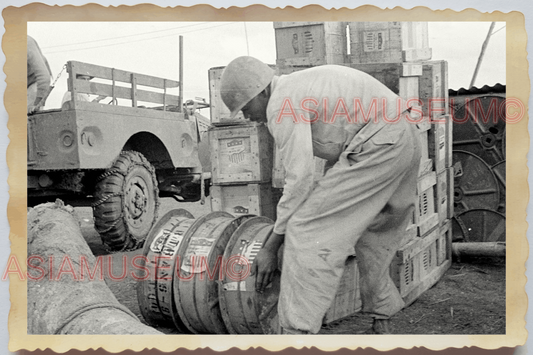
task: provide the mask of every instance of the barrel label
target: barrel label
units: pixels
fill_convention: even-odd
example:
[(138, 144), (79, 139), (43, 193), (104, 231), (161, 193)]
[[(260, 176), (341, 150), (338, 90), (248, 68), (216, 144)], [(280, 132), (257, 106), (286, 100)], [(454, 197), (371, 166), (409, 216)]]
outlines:
[(246, 288), (246, 283), (245, 281), (242, 281), (238, 282), (232, 282), (224, 283), (223, 286), (223, 290), (226, 291), (247, 291)]
[[(252, 263), (253, 261), (256, 257), (259, 251), (262, 247), (263, 243), (262, 241), (253, 241), (255, 242), (249, 244), (245, 244), (241, 253), (244, 259), (239, 260), (239, 264), (243, 265), (245, 263)], [(247, 241), (243, 241), (244, 244)]]
[(174, 219), (167, 222), (161, 229), (153, 240), (150, 246), (150, 250), (155, 253), (161, 253), (167, 238), (175, 227), (177, 225), (186, 218), (182, 217), (179, 217)]
[(167, 236), (160, 253), (162, 257), (159, 260), (156, 273), (157, 287), (157, 297), (159, 301), (159, 306), (163, 314), (169, 317), (172, 317), (171, 307), (172, 297), (172, 289), (171, 284), (173, 277), (173, 267), (175, 260), (175, 256), (186, 232), (194, 221), (191, 219), (187, 219), (178, 224)]
[(207, 267), (209, 255), (216, 242), (217, 234), (212, 232), (212, 227), (207, 222), (203, 227), (196, 232), (190, 239), (184, 257), (181, 268), (184, 272), (197, 274), (205, 271)]

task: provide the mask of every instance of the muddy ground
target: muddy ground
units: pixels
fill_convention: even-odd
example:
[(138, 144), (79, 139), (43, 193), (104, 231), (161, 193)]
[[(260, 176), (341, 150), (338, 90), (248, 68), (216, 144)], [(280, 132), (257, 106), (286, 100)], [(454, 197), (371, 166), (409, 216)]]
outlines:
[[(505, 278), (505, 260), (494, 258), (477, 258), (468, 260), (463, 259), (459, 262), (454, 260), (451, 267), (437, 284), (423, 294), (419, 299), (392, 318), (394, 334), (505, 334), (506, 325)], [(106, 274), (106, 281), (118, 300), (136, 314), (143, 323), (145, 322), (140, 313), (136, 293), (136, 281), (129, 275), (132, 270), (128, 270), (127, 277), (119, 282), (111, 280)], [(321, 334), (357, 334), (371, 326), (371, 318), (357, 314), (322, 327)], [(82, 233), (95, 255), (109, 255), (94, 228), (91, 208), (76, 208), (81, 224)], [(204, 206), (199, 203), (179, 203), (172, 199), (162, 199), (160, 216), (172, 209), (185, 208), (196, 217), (210, 212), (209, 200)], [(123, 273), (122, 260), (124, 256), (132, 257), (141, 254), (140, 250), (123, 253), (115, 253), (111, 255), (115, 277), (119, 277)], [(178, 332), (171, 328), (158, 328), (162, 332), (171, 334)]]

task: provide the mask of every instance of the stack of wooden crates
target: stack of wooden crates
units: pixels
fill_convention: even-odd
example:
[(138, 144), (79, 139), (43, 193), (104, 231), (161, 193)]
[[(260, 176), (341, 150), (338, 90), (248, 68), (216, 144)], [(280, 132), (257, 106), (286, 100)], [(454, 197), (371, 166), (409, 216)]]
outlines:
[(251, 214), (265, 216), (275, 220), (277, 200), (280, 192), (272, 187), (273, 153), (273, 140), (266, 126), (262, 124), (255, 124), (245, 120), (241, 112), (234, 118), (230, 120), (230, 112), (221, 99), (219, 90), (220, 80), (224, 67), (217, 67), (209, 69), (210, 101), (210, 114), (212, 126), (209, 131), (209, 137), (212, 169), (211, 173), (212, 185), (210, 190), (211, 198), (211, 206), (213, 211), (225, 211), (235, 216)]
[[(406, 304), (412, 303), (426, 290), (436, 283), (451, 264), (451, 219), (453, 211), (452, 127), (448, 110), (447, 61), (431, 61), (431, 50), (428, 44), (428, 23), (413, 22), (274, 22), (277, 58), (275, 69), (279, 76), (319, 65), (334, 64), (349, 66), (372, 75), (400, 96), (422, 106), (416, 110), (423, 112), (423, 119), (418, 124), (422, 147), (422, 157), (420, 165), (416, 208), (402, 244), (390, 266), (390, 274)], [(211, 203), (213, 211), (226, 211), (234, 215), (253, 214), (266, 216), (275, 219), (276, 206), (283, 188), (285, 172), (266, 126), (250, 124), (240, 115), (229, 121), (229, 111), (222, 102), (218, 88), (223, 67), (209, 69), (209, 77), (212, 127), (209, 132), (212, 163)], [(354, 259), (350, 259), (334, 302), (323, 320), (328, 323), (361, 310), (361, 302), (358, 290), (358, 271)], [(316, 158), (315, 163), (317, 179), (324, 172), (324, 161)]]
[(448, 98), (448, 69), (446, 61), (431, 61), (431, 52), (428, 41), (428, 24), (421, 22), (348, 22), (351, 52), (349, 66), (368, 73), (378, 79), (393, 91), (417, 107), (412, 110), (422, 112), (421, 120), (417, 124), (421, 138), (422, 152), (419, 174), (416, 209), (402, 246), (393, 260), (390, 268), (391, 276), (407, 305), (412, 303), (425, 291), (436, 283), (451, 265), (451, 218), (453, 214), (452, 122), (449, 115)]
[[(431, 61), (431, 50), (428, 39), (428, 24), (423, 22), (342, 22), (328, 23), (306, 22), (279, 22), (274, 24), (276, 35), (277, 63), (277, 74), (282, 75), (324, 64), (337, 64), (349, 66), (367, 73), (379, 80), (397, 94), (413, 103), (423, 114), (423, 119), (418, 124), (422, 147), (422, 156), (419, 173), (416, 210), (403, 242), (390, 267), (391, 276), (407, 305), (412, 303), (426, 290), (436, 283), (451, 265), (451, 218), (453, 214), (452, 122), (449, 115), (448, 100), (447, 61)], [(279, 159), (274, 160), (274, 182), (281, 181)], [(355, 309), (359, 306), (360, 299), (356, 296), (352, 301), (357, 303)]]

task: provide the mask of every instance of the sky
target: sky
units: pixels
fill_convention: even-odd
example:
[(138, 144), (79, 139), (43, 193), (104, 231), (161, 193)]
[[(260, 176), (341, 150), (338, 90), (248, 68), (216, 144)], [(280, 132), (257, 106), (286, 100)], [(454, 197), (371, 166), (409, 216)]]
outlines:
[[(184, 77), (183, 82), (185, 99), (204, 98), (209, 101), (208, 69), (223, 66), (238, 56), (251, 55), (267, 63), (276, 64), (275, 32), (273, 22), (28, 22), (28, 34), (36, 39), (50, 64), (54, 79), (67, 61), (74, 60), (150, 75), (178, 80), (178, 62), (179, 35), (183, 35)], [(433, 60), (447, 60), (449, 67), (449, 88), (456, 89), (469, 86), (482, 47), (491, 22), (430, 22), (429, 26), (429, 42)], [(475, 84), (479, 87), (499, 83), (505, 84), (505, 23), (496, 23)], [(65, 70), (58, 81), (47, 102), (46, 109), (60, 107), (62, 97), (67, 88), (67, 74)]]

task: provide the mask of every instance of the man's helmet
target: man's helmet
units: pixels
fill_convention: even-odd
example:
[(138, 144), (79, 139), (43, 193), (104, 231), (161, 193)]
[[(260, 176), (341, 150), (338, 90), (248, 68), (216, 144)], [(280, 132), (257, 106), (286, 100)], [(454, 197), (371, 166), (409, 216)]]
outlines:
[(231, 111), (230, 119), (232, 118), (250, 101), (267, 87), (274, 76), (274, 71), (266, 64), (255, 58), (247, 56), (243, 56), (237, 58), (230, 62), (223, 72), (221, 78), (220, 92), (222, 100)]

